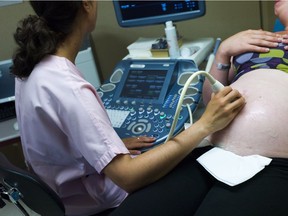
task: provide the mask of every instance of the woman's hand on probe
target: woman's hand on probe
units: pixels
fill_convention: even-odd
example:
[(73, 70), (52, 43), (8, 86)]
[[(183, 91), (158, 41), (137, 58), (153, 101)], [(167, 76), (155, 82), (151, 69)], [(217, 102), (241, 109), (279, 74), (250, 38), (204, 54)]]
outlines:
[(206, 125), (207, 130), (211, 133), (213, 133), (224, 128), (235, 118), (237, 114), (241, 111), (245, 104), (245, 100), (243, 96), (240, 94), (238, 90), (233, 90), (230, 86), (226, 86), (217, 93), (215, 95), (213, 92), (210, 102), (207, 104), (205, 112), (199, 120), (200, 121), (204, 122), (203, 125)]

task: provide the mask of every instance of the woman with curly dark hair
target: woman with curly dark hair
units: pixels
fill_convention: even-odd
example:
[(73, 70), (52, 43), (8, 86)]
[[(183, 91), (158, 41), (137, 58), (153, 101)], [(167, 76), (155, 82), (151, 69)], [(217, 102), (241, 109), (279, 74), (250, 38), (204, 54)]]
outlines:
[[(32, 169), (38, 175), (56, 191), (63, 201), (66, 209), (66, 215), (91, 215), (119, 205), (126, 197), (128, 193), (148, 185), (163, 177), (177, 166), (200, 142), (206, 136), (227, 126), (243, 107), (245, 102), (242, 96), (236, 91), (227, 86), (214, 96), (208, 106), (202, 118), (188, 129), (166, 143), (135, 157), (131, 157), (131, 151), (149, 145), (155, 140), (149, 137), (141, 137), (129, 143), (123, 143), (113, 128), (100, 98), (92, 85), (84, 79), (81, 73), (74, 64), (75, 59), (83, 40), (95, 27), (97, 12), (97, 5), (96, 1), (81, 0), (83, 1), (30, 1), (36, 15), (31, 15), (20, 22), (15, 34), (15, 40), (18, 46), (13, 59), (14, 66), (12, 70), (16, 77), (16, 109), (24, 155), (27, 163)], [(183, 187), (183, 193), (187, 190)]]

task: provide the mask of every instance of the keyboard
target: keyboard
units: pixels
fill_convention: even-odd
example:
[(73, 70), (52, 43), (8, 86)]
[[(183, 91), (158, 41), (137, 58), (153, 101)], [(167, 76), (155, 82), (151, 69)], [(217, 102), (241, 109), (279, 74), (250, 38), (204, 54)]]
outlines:
[(15, 102), (13, 101), (9, 101), (11, 102), (1, 103), (0, 106), (0, 122), (15, 118), (16, 118)]
[(116, 128), (120, 128), (126, 119), (127, 117), (130, 113), (130, 111), (118, 110), (108, 109), (106, 110), (111, 121), (113, 127)]

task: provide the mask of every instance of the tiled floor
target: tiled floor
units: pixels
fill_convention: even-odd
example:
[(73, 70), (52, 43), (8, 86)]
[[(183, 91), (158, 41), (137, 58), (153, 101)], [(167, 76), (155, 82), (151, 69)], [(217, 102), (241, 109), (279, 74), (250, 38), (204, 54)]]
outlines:
[[(23, 216), (23, 215), (18, 208), (11, 203), (10, 203), (6, 201), (5, 200), (6, 205), (1, 209), (0, 207), (0, 216)], [(24, 207), (30, 216), (38, 216), (40, 215), (36, 213), (31, 210), (26, 206), (23, 204)]]

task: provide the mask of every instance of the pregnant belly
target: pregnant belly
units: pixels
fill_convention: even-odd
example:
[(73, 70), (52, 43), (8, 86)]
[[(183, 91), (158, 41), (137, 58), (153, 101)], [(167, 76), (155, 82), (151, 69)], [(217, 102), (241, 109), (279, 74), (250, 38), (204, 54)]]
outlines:
[(259, 69), (248, 73), (239, 78), (235, 83), (231, 84), (232, 87), (242, 93), (246, 100), (246, 105), (243, 109), (230, 125), (224, 129), (215, 133), (207, 138), (214, 145), (233, 152), (239, 155), (245, 155), (258, 154), (269, 157), (281, 157), (288, 158), (288, 74), (278, 70), (264, 69)]

